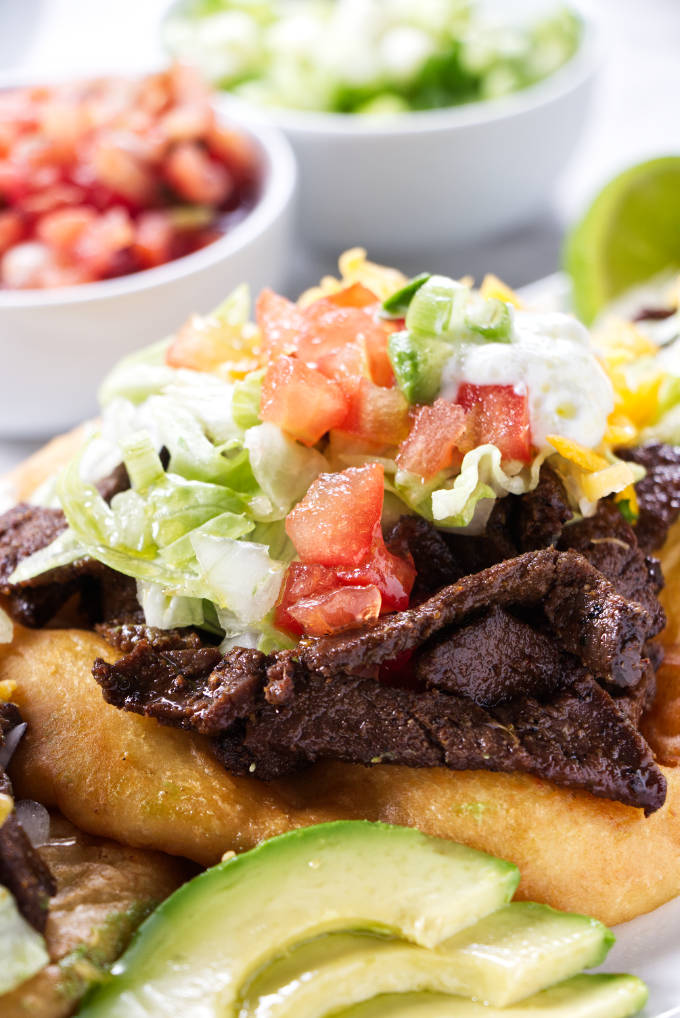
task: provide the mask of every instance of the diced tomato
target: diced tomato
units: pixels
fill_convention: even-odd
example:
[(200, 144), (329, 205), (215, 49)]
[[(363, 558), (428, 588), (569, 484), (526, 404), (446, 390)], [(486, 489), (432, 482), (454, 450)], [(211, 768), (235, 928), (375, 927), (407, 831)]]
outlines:
[(379, 522), (375, 527), (371, 548), (367, 556), (356, 566), (351, 569), (340, 567), (336, 570), (338, 577), (345, 583), (374, 585), (380, 590), (382, 598), (382, 611), (394, 611), (403, 610), (408, 607), (410, 595), (416, 576), (416, 571), (412, 563), (395, 555), (386, 548)]
[(417, 408), (410, 432), (401, 447), (397, 456), (397, 463), (400, 469), (406, 470), (428, 479), (452, 464), (455, 449), (465, 430), (466, 412), (461, 406), (438, 398), (432, 405), (425, 405)]
[(363, 308), (376, 305), (379, 303), (378, 297), (369, 289), (360, 283), (356, 283), (327, 296), (325, 299), (331, 303), (339, 307), (348, 307)]
[(364, 348), (358, 344), (347, 344), (318, 357), (316, 361), (316, 369), (327, 377), (331, 378), (338, 383), (349, 400), (354, 396), (363, 380), (368, 380), (370, 374), (368, 362)]
[(286, 520), (286, 530), (303, 562), (312, 562), (330, 566), (357, 566), (370, 551), (376, 526), (381, 518), (384, 489), (384, 472), (381, 464), (369, 464), (358, 468), (350, 468), (338, 473), (320, 475), (312, 484), (303, 499), (289, 514)]
[(159, 129), (167, 140), (171, 142), (176, 142), (200, 140), (210, 130), (214, 117), (212, 109), (203, 101), (198, 100), (180, 104), (171, 109), (160, 118)]
[(470, 449), (480, 444), (491, 443), (498, 447), (503, 459), (530, 462), (532, 454), (528, 400), (526, 393), (519, 392), (511, 385), (475, 385), (466, 382), (459, 387), (457, 402), (468, 411), (465, 440)]
[(255, 146), (249, 137), (218, 122), (213, 117), (213, 122), (207, 133), (206, 142), (211, 153), (226, 164), (233, 176), (240, 184), (252, 182), (256, 176), (255, 172), (260, 160)]
[(349, 398), (349, 407), (348, 414), (342, 426), (343, 430), (353, 434), (363, 440), (379, 445), (398, 445), (408, 433), (408, 403), (400, 390), (381, 387), (363, 377)]
[(390, 330), (384, 328), (384, 324), (380, 323), (378, 328), (371, 330), (365, 337), (365, 343), (369, 364), (370, 375), (375, 384), (384, 387), (392, 387), (395, 381), (394, 374), (388, 354), (388, 343)]
[(174, 235), (174, 228), (167, 214), (162, 211), (148, 211), (140, 214), (135, 225), (134, 251), (142, 267), (154, 267), (165, 263), (171, 258)]
[(226, 201), (234, 186), (233, 179), (224, 165), (213, 159), (200, 146), (193, 142), (181, 142), (174, 146), (165, 161), (164, 176), (181, 197), (192, 203), (212, 205), (221, 205)]
[(239, 330), (214, 317), (206, 316), (192, 315), (173, 337), (166, 352), (165, 360), (168, 366), (206, 372), (214, 371), (219, 365), (239, 359), (243, 354), (243, 341)]
[(302, 599), (317, 596), (337, 587), (339, 583), (336, 572), (331, 568), (317, 564), (306, 564), (299, 562), (294, 562), (289, 565), (275, 610), (274, 623), (276, 627), (293, 635), (302, 635), (303, 629), (299, 622), (287, 610)]
[(103, 214), (83, 229), (78, 238), (75, 247), (76, 255), (90, 271), (94, 279), (97, 275), (103, 277), (111, 273), (115, 257), (122, 251), (131, 246), (134, 240), (134, 230), (132, 221), (125, 209), (114, 207)]
[(10, 210), (0, 210), (0, 255), (12, 246), (18, 243), (23, 238), (24, 232), (24, 226), (22, 218), (18, 213)]
[(263, 421), (271, 421), (305, 445), (312, 446), (330, 429), (339, 426), (347, 415), (347, 401), (339, 385), (295, 358), (289, 357), (279, 357), (267, 370), (262, 384), (261, 415)]
[(115, 138), (99, 140), (91, 153), (93, 171), (98, 181), (136, 208), (141, 208), (154, 203), (158, 197), (159, 191), (155, 173), (142, 160), (116, 142)]
[(96, 212), (86, 206), (75, 207), (58, 209), (42, 217), (36, 231), (38, 238), (57, 251), (68, 252), (73, 248), (84, 229), (90, 225), (96, 218)]
[(261, 333), (262, 363), (269, 363), (280, 355), (292, 354), (296, 351), (299, 337), (305, 321), (304, 313), (297, 305), (269, 289), (263, 289), (256, 302), (256, 321)]
[(377, 586), (344, 586), (316, 596), (302, 599), (289, 608), (289, 613), (308, 636), (321, 636), (356, 627), (378, 618), (381, 606), (381, 594)]
[(348, 345), (363, 345), (367, 352), (375, 347), (379, 349), (385, 338), (381, 325), (362, 309), (353, 307), (337, 307), (329, 299), (323, 298), (310, 305), (304, 312), (305, 322), (300, 334), (298, 345), (298, 356), (309, 364), (317, 364), (320, 358)]

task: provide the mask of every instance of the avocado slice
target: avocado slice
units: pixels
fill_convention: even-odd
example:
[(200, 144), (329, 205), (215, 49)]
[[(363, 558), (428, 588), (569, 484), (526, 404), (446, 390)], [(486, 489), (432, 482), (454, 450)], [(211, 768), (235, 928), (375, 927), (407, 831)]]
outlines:
[(8, 889), (0, 884), (0, 994), (6, 993), (31, 977), (49, 961), (44, 939), (20, 914), (13, 896)]
[(577, 976), (558, 984), (508, 1008), (497, 1008), (461, 998), (441, 994), (415, 993), (383, 995), (346, 1010), (333, 1012), (333, 1018), (630, 1018), (643, 1007), (647, 999), (647, 989), (641, 980), (629, 975), (596, 974)]
[(185, 884), (144, 923), (129, 950), (113, 968), (114, 979), (94, 991), (79, 1013), (86, 1018), (140, 1018), (153, 1015), (232, 1018), (237, 1015), (240, 988), (268, 961), (295, 943), (336, 929), (362, 929), (392, 933), (430, 948), (510, 901), (520, 877), (516, 866), (447, 840), (428, 837), (413, 829), (359, 821), (341, 821), (289, 832), (214, 867)]
[(504, 907), (429, 951), (407, 942), (356, 933), (334, 933), (298, 946), (265, 968), (245, 990), (240, 1014), (255, 1018), (320, 1018), (327, 1013), (329, 999), (339, 1009), (380, 994), (427, 990), (475, 998), (503, 1008), (603, 961), (615, 937), (601, 922), (584, 916), (559, 912), (543, 905), (517, 902)]

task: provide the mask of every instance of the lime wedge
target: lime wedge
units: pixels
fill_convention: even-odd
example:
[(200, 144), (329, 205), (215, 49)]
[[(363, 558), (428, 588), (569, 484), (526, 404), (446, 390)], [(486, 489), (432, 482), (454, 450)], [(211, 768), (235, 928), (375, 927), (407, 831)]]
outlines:
[(680, 155), (654, 159), (629, 168), (614, 179), (599, 193), (583, 218), (568, 234), (564, 255), (566, 271), (571, 275), (574, 307), (582, 320), (589, 324), (609, 302), (631, 287), (641, 283), (667, 269), (680, 266)]

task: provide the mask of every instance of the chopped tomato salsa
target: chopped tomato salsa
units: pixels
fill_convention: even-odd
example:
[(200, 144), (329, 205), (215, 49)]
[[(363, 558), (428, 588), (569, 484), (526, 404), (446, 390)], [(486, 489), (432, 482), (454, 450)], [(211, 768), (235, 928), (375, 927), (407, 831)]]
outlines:
[(262, 420), (271, 422), (307, 446), (315, 445), (328, 430), (340, 426), (347, 414), (347, 401), (340, 386), (335, 382), (297, 358), (281, 356), (268, 369), (263, 380), (260, 412)]
[(495, 444), (499, 449), (503, 459), (530, 462), (532, 454), (528, 397), (526, 393), (519, 392), (511, 385), (475, 385), (465, 382), (458, 390), (457, 401), (468, 413), (466, 421), (465, 451), (487, 443)]
[(261, 172), (259, 155), (249, 138), (220, 123), (212, 109), (209, 92), (192, 69), (180, 65), (140, 79), (106, 78), (52, 86), (33, 86), (0, 93), (0, 287), (11, 289), (59, 287), (110, 278), (152, 268), (202, 248), (226, 232), (257, 199)]
[(275, 625), (293, 635), (322, 635), (361, 624), (385, 612), (407, 608), (416, 573), (412, 563), (393, 554), (385, 546), (380, 523), (384, 492), (383, 468), (376, 463), (359, 468), (351, 468), (339, 473), (322, 475), (313, 483), (305, 496), (286, 518), (286, 529), (302, 561), (289, 566), (275, 613)]
[(438, 398), (433, 404), (418, 407), (415, 412), (412, 426), (408, 436), (402, 444), (397, 455), (397, 464), (400, 468), (422, 476), (426, 480), (452, 464), (457, 446), (466, 428), (466, 411), (461, 406)]

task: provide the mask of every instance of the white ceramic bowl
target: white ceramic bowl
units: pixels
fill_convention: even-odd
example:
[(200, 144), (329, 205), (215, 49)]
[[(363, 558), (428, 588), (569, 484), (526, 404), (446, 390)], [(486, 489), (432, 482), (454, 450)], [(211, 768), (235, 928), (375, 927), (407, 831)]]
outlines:
[(282, 284), (291, 242), (292, 208), (296, 177), (295, 161), (285, 137), (267, 124), (253, 124), (230, 113), (229, 119), (255, 140), (262, 154), (264, 168), (261, 198), (251, 212), (228, 233), (200, 251), (152, 269), (119, 278), (53, 290), (0, 291), (0, 433), (5, 438), (41, 438), (64, 429), (96, 412), (96, 390), (106, 372), (121, 357), (172, 332), (194, 311), (207, 311), (218, 304), (236, 285), (247, 281), (255, 294), (262, 286)]
[(501, 231), (526, 219), (547, 200), (580, 135), (599, 58), (599, 48), (592, 23), (583, 19), (583, 39), (577, 52), (562, 68), (538, 84), (503, 98), (439, 110), (398, 114), (382, 120), (352, 115), (279, 110), (257, 111), (283, 130), (297, 155), (299, 171), (299, 223), (304, 241), (317, 249), (334, 253), (356, 244), (366, 247), (372, 255), (386, 257), (455, 248)]

